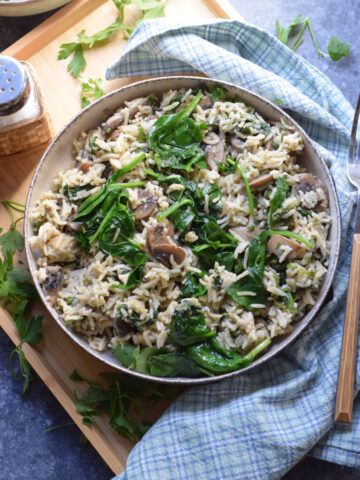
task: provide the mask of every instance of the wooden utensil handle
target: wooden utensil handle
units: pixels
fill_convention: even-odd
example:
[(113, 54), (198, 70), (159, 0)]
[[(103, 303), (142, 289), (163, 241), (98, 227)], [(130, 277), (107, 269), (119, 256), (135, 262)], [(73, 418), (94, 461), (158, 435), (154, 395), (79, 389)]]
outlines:
[(360, 234), (354, 235), (349, 283), (345, 318), (339, 374), (337, 392), (335, 415), (335, 421), (338, 422), (350, 423), (352, 419), (353, 402), (357, 352), (357, 342), (360, 298)]

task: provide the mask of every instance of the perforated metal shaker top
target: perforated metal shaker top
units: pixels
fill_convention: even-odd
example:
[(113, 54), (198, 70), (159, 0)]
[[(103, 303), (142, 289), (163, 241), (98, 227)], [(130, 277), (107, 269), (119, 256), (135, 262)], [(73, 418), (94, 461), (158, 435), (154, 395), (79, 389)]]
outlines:
[(29, 91), (29, 83), (26, 71), (22, 64), (18, 61), (11, 57), (3, 55), (0, 55), (0, 115), (2, 116), (14, 113), (20, 109), (24, 104), (27, 98)]

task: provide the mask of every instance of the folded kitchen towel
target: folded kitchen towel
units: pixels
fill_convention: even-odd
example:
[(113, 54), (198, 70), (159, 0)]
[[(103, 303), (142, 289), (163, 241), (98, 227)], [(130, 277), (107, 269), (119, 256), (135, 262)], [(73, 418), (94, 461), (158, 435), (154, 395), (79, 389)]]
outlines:
[[(360, 468), (360, 404), (356, 401), (353, 425), (334, 426), (333, 418), (352, 241), (356, 195), (346, 178), (346, 163), (353, 110), (341, 93), (327, 77), (264, 30), (240, 21), (218, 21), (201, 24), (180, 25), (163, 18), (143, 22), (133, 34), (123, 55), (107, 70), (107, 78), (126, 77), (198, 72), (245, 87), (270, 100), (282, 99), (281, 106), (301, 125), (316, 144), (329, 165), (336, 184), (342, 216), (342, 239), (341, 254), (333, 286), (333, 299), (323, 307), (310, 326), (294, 343), (270, 361), (253, 371), (222, 382), (188, 389), (166, 412), (135, 447), (129, 457), (126, 471), (118, 476), (117, 480), (191, 480), (278, 479), (307, 453), (326, 460)], [(359, 388), (359, 367), (356, 378), (356, 392)]]

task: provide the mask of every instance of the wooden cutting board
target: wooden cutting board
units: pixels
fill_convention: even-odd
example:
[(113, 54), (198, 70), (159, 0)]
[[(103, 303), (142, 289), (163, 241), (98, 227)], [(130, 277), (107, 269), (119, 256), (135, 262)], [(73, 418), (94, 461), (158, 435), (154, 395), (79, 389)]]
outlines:
[[(116, 16), (116, 10), (111, 0), (74, 0), (3, 52), (20, 60), (26, 60), (34, 67), (39, 77), (45, 104), (57, 133), (80, 109), (80, 82), (72, 77), (65, 69), (69, 60), (57, 61), (57, 54), (61, 43), (75, 41), (77, 33), (84, 29), (88, 34), (92, 34), (113, 22)], [(47, 313), (43, 305), (38, 305), (37, 312), (45, 315), (43, 329), (44, 337), (39, 347), (34, 348), (25, 343), (23, 349), (28, 360), (32, 366), (109, 466), (116, 474), (125, 469), (126, 461), (133, 443), (114, 433), (108, 424), (106, 418), (99, 417), (95, 419), (95, 425), (90, 428), (82, 423), (82, 417), (76, 413), (73, 394), (74, 384), (68, 377), (76, 365), (80, 374), (87, 378), (94, 378), (101, 372), (109, 369), (74, 343)], [(31, 178), (44, 150), (42, 148), (35, 152), (0, 158), (1, 199), (9, 199), (17, 202), (24, 203)], [(165, 11), (167, 17), (181, 21), (200, 21), (217, 18), (239, 18), (236, 10), (225, 0), (168, 0)], [(85, 53), (87, 65), (84, 75), (93, 78), (105, 76), (106, 67), (119, 57), (126, 44), (122, 32), (117, 32), (111, 41), (99, 47)], [(18, 344), (20, 340), (11, 317), (4, 311), (0, 309), (0, 325), (14, 343)], [(108, 92), (137, 80), (133, 78), (104, 81), (104, 91)], [(0, 226), (7, 230), (9, 224), (9, 217), (4, 207), (0, 206)], [(152, 420), (156, 420), (165, 408), (165, 404), (157, 406), (152, 413)], [(129, 18), (133, 15), (133, 11), (127, 11)]]

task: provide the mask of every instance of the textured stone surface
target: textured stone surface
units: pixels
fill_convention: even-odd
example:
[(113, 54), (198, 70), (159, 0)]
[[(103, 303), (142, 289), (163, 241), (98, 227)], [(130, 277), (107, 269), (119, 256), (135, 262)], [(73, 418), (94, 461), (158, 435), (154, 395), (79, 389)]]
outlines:
[[(34, 383), (29, 393), (23, 398), (21, 394), (21, 383), (12, 379), (8, 367), (8, 358), (13, 346), (2, 330), (0, 330), (0, 480), (64, 480), (72, 478), (79, 480), (111, 479), (112, 473), (91, 445), (79, 445), (78, 441), (79, 431), (76, 426), (65, 427), (48, 433), (44, 432), (45, 428), (70, 422), (71, 420), (58, 402), (41, 381)], [(273, 33), (275, 32), (275, 20), (279, 19), (281, 25), (287, 24), (299, 13), (310, 16), (320, 47), (325, 51), (329, 39), (333, 34), (350, 44), (352, 49), (351, 56), (336, 63), (328, 59), (318, 59), (309, 34), (306, 34), (304, 43), (297, 51), (331, 78), (354, 106), (360, 89), (358, 79), (360, 67), (358, 21), (360, 14), (360, 2), (356, 0), (329, 0), (321, 2), (310, 0), (298, 0), (294, 3), (287, 0), (231, 0), (244, 19)], [(302, 480), (307, 477), (316, 480), (360, 480), (360, 473), (356, 470), (308, 458), (302, 462), (286, 475), (283, 480)], [(0, 52), (45, 19), (50, 14), (41, 14), (36, 16), (11, 19), (0, 17)]]

